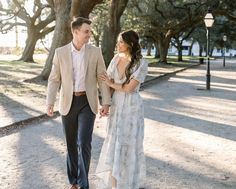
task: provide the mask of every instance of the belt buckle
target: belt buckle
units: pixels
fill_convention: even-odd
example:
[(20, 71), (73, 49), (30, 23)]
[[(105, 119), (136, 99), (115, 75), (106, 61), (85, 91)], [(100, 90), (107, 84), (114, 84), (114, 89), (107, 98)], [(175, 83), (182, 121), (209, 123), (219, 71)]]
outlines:
[(82, 92), (74, 92), (74, 95), (77, 96), (81, 96), (86, 94), (86, 92), (84, 91), (80, 91)]

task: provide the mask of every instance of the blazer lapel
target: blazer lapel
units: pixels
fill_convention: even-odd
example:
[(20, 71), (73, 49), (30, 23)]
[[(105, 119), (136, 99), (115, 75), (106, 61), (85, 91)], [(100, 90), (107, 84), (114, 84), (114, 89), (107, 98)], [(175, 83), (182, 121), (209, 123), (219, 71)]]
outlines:
[(65, 54), (65, 60), (67, 60), (68, 66), (68, 71), (71, 73), (68, 73), (68, 76), (71, 76), (71, 80), (73, 81), (73, 72), (72, 57), (72, 52), (71, 43), (69, 43), (66, 49), (67, 49), (67, 52)]
[(85, 69), (85, 73), (87, 73), (87, 71), (89, 60), (89, 56), (90, 52), (89, 54), (90, 46), (86, 44), (85, 46), (84, 59)]

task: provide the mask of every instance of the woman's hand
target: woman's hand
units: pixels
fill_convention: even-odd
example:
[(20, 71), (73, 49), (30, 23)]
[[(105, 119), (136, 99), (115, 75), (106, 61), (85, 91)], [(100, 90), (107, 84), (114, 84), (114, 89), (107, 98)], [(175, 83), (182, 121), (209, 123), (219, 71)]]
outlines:
[(106, 85), (111, 86), (113, 83), (114, 82), (110, 79), (109, 78), (106, 72), (103, 72), (100, 76), (99, 74), (99, 79), (100, 79), (104, 82), (105, 82)]

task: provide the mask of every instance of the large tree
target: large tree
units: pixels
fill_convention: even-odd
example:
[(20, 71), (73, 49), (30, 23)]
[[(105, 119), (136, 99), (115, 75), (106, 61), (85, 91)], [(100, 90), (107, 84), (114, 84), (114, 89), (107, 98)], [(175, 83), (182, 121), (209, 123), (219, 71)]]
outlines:
[(13, 0), (9, 2), (8, 7), (0, 6), (0, 15), (4, 18), (0, 22), (0, 32), (7, 32), (16, 26), (21, 26), (26, 27), (27, 35), (26, 44), (23, 51), (22, 55), (20, 59), (26, 62), (34, 62), (33, 57), (34, 52), (37, 41), (42, 38), (46, 35), (54, 30), (54, 26), (49, 26), (55, 19), (54, 11), (52, 7), (53, 5), (52, 0), (48, 0), (43, 3), (39, 0), (34, 0), (33, 6), (31, 11), (33, 14), (29, 13), (29, 10), (26, 10), (25, 5), (28, 2), (24, 0), (23, 1), (17, 0)]
[(52, 66), (52, 61), (54, 54), (56, 48), (64, 45), (69, 42), (72, 38), (71, 32), (70, 29), (70, 24), (73, 18), (73, 17), (77, 17), (80, 16), (88, 18), (95, 5), (102, 2), (102, 0), (53, 0), (54, 4), (54, 8), (56, 16), (56, 24), (53, 39), (52, 45), (51, 46), (49, 55), (46, 61), (46, 63), (42, 72), (38, 78), (46, 80), (48, 79)]
[(207, 11), (208, 7), (214, 8), (215, 9), (219, 7), (219, 0), (188, 0), (190, 1), (180, 0), (176, 1), (170, 0), (155, 0), (151, 1), (145, 0), (131, 0), (133, 9), (132, 12), (136, 16), (136, 20), (139, 26), (139, 30), (142, 35), (148, 37), (153, 38), (160, 54), (160, 62), (167, 63), (167, 56), (169, 45), (173, 37), (178, 36), (182, 33), (185, 33), (193, 28), (198, 26), (201, 22), (203, 25), (203, 19)]
[(171, 43), (178, 51), (178, 61), (183, 61), (182, 54), (183, 46), (183, 42), (186, 41), (194, 30), (195, 28), (193, 27), (191, 28), (189, 29), (191, 30), (187, 30), (184, 32), (177, 33), (172, 39)]
[(217, 32), (221, 34), (220, 37), (218, 36), (216, 43), (217, 46), (223, 48), (224, 44), (225, 45), (223, 41), (223, 35), (225, 35), (227, 36), (227, 40), (226, 45), (227, 46), (230, 48), (235, 48), (236, 42), (236, 29), (235, 31), (236, 23), (236, 14), (235, 9), (236, 11), (236, 5), (234, 1), (229, 0), (225, 0), (223, 1), (219, 1), (218, 6), (214, 9), (213, 10), (213, 15), (218, 18), (216, 20)]
[(181, 32), (185, 32), (190, 29), (202, 22), (206, 8), (207, 8), (207, 3), (198, 2), (174, 1), (170, 0), (166, 1), (166, 0), (156, 1), (151, 5), (147, 5), (147, 9), (149, 10), (151, 9), (149, 16), (150, 28), (144, 32), (150, 35), (157, 40), (159, 46), (160, 56), (160, 62), (167, 63), (167, 55), (170, 42), (173, 37), (178, 36)]
[(114, 51), (117, 37), (121, 30), (120, 19), (127, 5), (128, 1), (129, 0), (112, 0), (110, 6), (109, 13), (109, 17), (106, 25), (105, 26), (102, 39), (102, 49), (106, 65), (108, 65), (110, 61), (114, 55)]

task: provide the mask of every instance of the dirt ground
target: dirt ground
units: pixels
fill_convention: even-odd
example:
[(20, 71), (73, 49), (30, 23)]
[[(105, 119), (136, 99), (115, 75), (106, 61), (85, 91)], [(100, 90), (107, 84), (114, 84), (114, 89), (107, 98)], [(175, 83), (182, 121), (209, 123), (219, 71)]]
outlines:
[[(221, 61), (215, 61), (212, 65), (212, 70), (211, 91), (205, 90), (205, 65), (204, 65), (184, 71), (165, 79), (159, 80), (145, 86), (141, 94), (144, 101), (145, 123), (145, 134), (144, 145), (146, 160), (147, 171), (146, 184), (146, 189), (236, 189), (236, 115), (236, 62), (228, 63), (226, 68), (222, 68)], [(65, 147), (63, 134), (60, 117), (59, 118), (29, 124), (25, 128), (14, 131), (0, 137), (0, 165), (1, 169), (0, 174), (0, 188), (5, 189), (9, 188), (16, 189), (64, 189), (69, 188), (66, 175), (65, 156)], [(98, 160), (101, 148), (106, 132), (106, 118), (98, 119), (97, 117), (93, 138), (93, 146), (91, 167), (89, 176), (91, 184), (91, 189), (96, 189), (97, 178), (94, 173)]]

